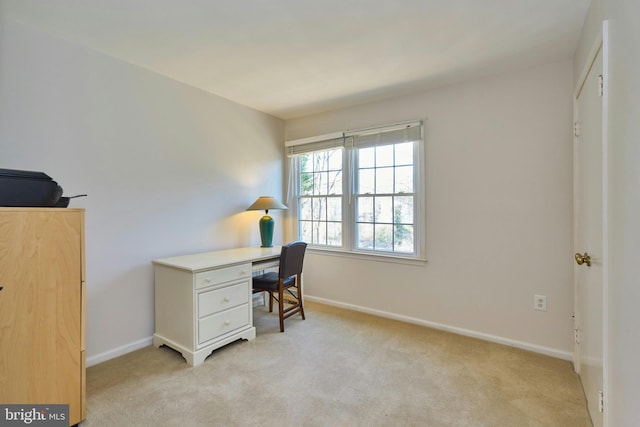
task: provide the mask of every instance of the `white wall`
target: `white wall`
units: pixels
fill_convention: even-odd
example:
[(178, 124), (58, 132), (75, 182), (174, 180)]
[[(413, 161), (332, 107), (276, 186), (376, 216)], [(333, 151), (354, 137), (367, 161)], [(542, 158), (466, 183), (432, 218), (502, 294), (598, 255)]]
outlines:
[(574, 82), (577, 83), (579, 81), (589, 55), (591, 54), (591, 50), (596, 40), (596, 35), (601, 34), (602, 28), (602, 22), (604, 18), (604, 4), (602, 0), (592, 0), (582, 28), (580, 40), (575, 52), (573, 60), (573, 68)]
[(637, 329), (640, 322), (640, 226), (640, 133), (638, 122), (640, 115), (640, 52), (637, 45), (640, 40), (640, 27), (637, 22), (640, 15), (640, 1), (609, 0), (607, 4), (610, 32), (610, 106), (608, 134), (610, 147), (610, 255), (609, 336), (610, 426), (640, 426), (640, 412), (637, 405), (640, 400), (640, 366), (638, 362), (640, 351), (640, 334)]
[[(71, 207), (86, 207), (87, 325), (87, 357), (91, 364), (149, 343), (154, 327), (152, 259), (201, 251), (259, 244), (258, 220), (260, 212), (243, 212), (260, 194), (282, 196), (282, 169), (284, 126), (281, 120), (250, 109), (11, 21), (0, 21), (0, 167), (44, 171), (58, 181), (68, 195), (88, 192), (89, 197), (72, 201)], [(281, 242), (281, 230), (276, 230), (275, 243)]]
[[(401, 317), (424, 324), (436, 324), (462, 332), (519, 345), (569, 359), (572, 349), (573, 272), (572, 261), (572, 63), (568, 60), (561, 62), (362, 106), (286, 121), (287, 140), (332, 132), (415, 119), (426, 119), (425, 133), (427, 164), (426, 203), (427, 264), (422, 266), (384, 263), (310, 253), (305, 264), (305, 288), (309, 296)], [(547, 295), (548, 312), (533, 311), (534, 294)]]
[(640, 214), (640, 130), (637, 123), (640, 113), (640, 52), (637, 45), (640, 40), (640, 27), (637, 22), (640, 15), (640, 2), (616, 0), (608, 2), (608, 15), (610, 22), (610, 111), (608, 132), (610, 149), (610, 258), (609, 333), (610, 413), (610, 426), (640, 426), (640, 412), (637, 405), (640, 400), (640, 366), (638, 362), (640, 351), (640, 334), (637, 329), (640, 322), (640, 227), (638, 221)]

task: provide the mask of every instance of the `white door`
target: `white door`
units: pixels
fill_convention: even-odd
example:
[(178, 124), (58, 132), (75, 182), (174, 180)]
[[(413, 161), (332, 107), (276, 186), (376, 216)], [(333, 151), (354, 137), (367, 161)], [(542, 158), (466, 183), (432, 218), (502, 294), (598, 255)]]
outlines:
[(583, 83), (576, 93), (576, 135), (574, 149), (575, 263), (576, 329), (575, 359), (577, 371), (581, 378), (591, 417), (595, 427), (603, 426), (603, 416), (600, 402), (603, 389), (603, 252), (603, 213), (604, 209), (603, 188), (603, 65), (602, 44), (600, 43), (590, 60)]

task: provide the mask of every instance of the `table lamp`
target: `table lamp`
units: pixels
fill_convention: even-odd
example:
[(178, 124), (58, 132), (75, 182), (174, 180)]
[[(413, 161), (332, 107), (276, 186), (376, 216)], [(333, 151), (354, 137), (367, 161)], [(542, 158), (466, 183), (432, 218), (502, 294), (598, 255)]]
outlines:
[(259, 224), (260, 234), (262, 243), (261, 247), (272, 247), (273, 234), (274, 228), (274, 219), (268, 215), (268, 210), (281, 209), (288, 209), (286, 206), (274, 198), (269, 196), (261, 196), (246, 210), (265, 210), (265, 215), (260, 219)]

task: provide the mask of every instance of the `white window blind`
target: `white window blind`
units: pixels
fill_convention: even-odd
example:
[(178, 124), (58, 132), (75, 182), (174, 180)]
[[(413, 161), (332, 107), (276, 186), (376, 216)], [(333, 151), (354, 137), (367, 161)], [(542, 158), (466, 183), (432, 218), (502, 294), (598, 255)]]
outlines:
[(292, 157), (319, 151), (328, 150), (334, 148), (344, 147), (344, 143), (345, 139), (344, 134), (341, 132), (332, 134), (309, 138), (291, 141), (289, 141), (285, 144), (287, 156)]
[(367, 129), (345, 133), (345, 137), (353, 137), (353, 146), (357, 148), (362, 148), (407, 142), (418, 141), (422, 139), (420, 121), (412, 123), (397, 125), (375, 129)]

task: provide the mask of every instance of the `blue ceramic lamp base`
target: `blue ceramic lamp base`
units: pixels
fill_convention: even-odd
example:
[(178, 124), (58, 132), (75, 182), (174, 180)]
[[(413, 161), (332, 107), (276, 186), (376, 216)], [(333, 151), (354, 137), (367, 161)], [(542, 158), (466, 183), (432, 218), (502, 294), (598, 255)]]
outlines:
[(274, 221), (272, 217), (265, 215), (260, 219), (259, 224), (260, 233), (262, 245), (260, 246), (267, 248), (274, 246), (272, 245), (274, 226)]

